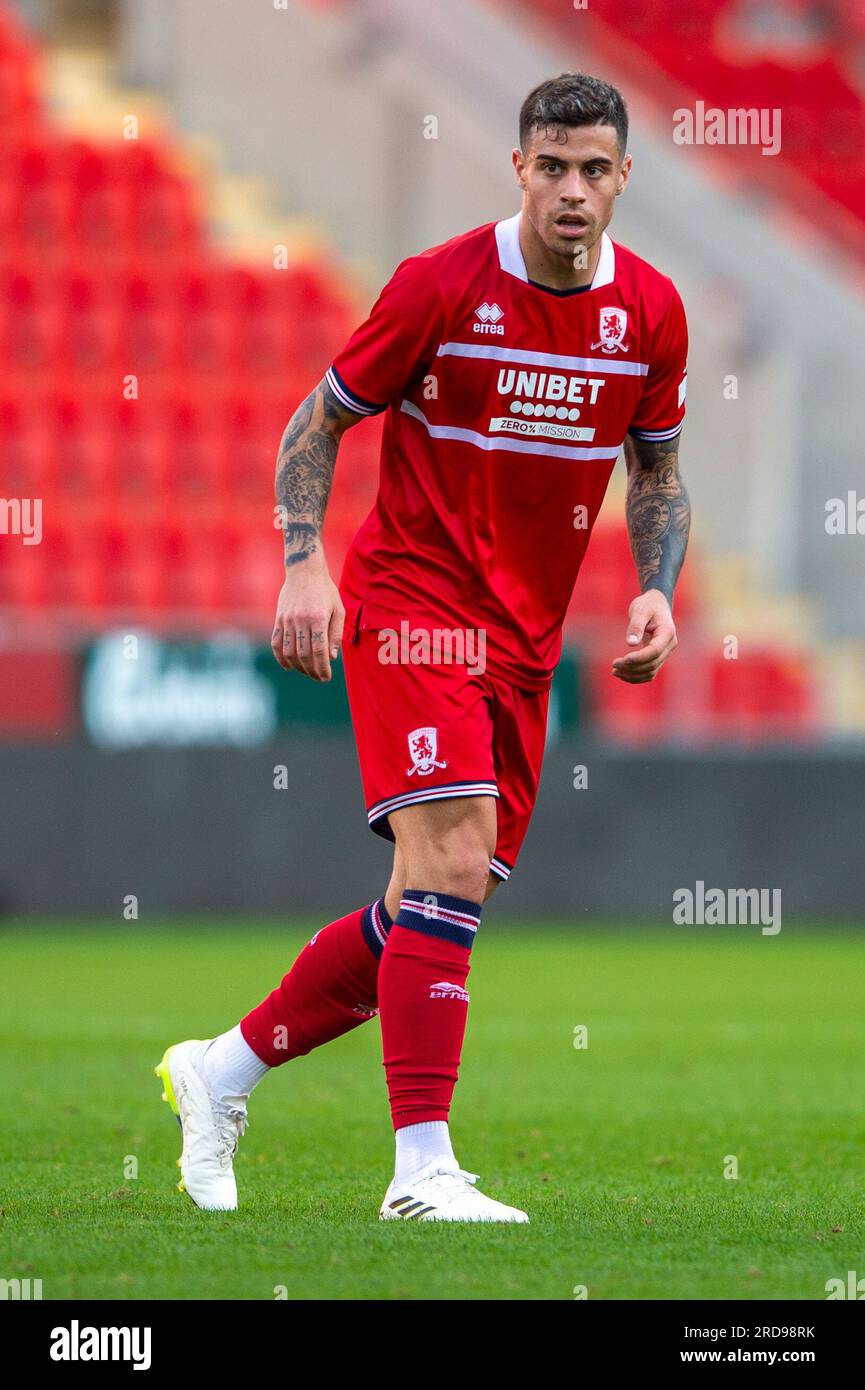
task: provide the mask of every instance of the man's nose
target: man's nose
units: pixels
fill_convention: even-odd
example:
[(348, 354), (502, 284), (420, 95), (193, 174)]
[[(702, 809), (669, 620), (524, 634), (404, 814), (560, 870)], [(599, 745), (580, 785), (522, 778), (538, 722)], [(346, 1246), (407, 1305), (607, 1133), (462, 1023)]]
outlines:
[(586, 197), (586, 192), (582, 176), (577, 170), (568, 175), (563, 186), (560, 190), (560, 197), (569, 202), (584, 202)]

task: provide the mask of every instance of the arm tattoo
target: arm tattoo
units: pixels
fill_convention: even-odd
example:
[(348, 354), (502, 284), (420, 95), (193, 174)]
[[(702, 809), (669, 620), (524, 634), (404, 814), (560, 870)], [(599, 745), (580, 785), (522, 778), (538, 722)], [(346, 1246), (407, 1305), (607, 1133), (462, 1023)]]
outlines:
[(340, 437), (344, 430), (363, 417), (344, 409), (323, 380), (298, 408), (287, 425), (280, 444), (276, 469), (276, 497), (284, 533), (285, 565), (293, 565), (321, 551), (321, 532), (332, 481)]
[(652, 443), (629, 437), (626, 442), (628, 477), (626, 508), (627, 525), (642, 592), (652, 588), (662, 591), (672, 606), (674, 588), (683, 563), (688, 541), (691, 514), (689, 498), (678, 471), (679, 435), (671, 440)]

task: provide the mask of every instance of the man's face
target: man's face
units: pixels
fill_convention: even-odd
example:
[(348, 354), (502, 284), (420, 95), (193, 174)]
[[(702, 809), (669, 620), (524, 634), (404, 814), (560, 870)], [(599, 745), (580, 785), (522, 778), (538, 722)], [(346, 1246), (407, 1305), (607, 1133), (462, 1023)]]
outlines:
[(622, 157), (618, 148), (615, 127), (606, 125), (547, 128), (535, 131), (530, 135), (526, 153), (514, 149), (513, 160), (517, 180), (525, 195), (524, 207), (530, 222), (548, 250), (572, 261), (582, 247), (587, 249), (595, 244), (612, 217), (614, 199), (625, 188), (631, 163), (630, 155)]

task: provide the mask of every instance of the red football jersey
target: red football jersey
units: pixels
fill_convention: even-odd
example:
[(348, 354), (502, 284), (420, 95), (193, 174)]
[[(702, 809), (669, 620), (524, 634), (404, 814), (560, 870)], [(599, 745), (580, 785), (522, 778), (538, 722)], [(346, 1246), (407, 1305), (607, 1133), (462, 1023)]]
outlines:
[(485, 632), (487, 670), (525, 689), (546, 689), (560, 655), (564, 617), (588, 539), (626, 433), (655, 441), (673, 437), (683, 424), (688, 330), (681, 300), (671, 280), (603, 233), (599, 262), (591, 286), (556, 292), (529, 281), (519, 242), (519, 214), (478, 228), (403, 261), (326, 375), (331, 389), (348, 408), (363, 415), (388, 410), (383, 435), (377, 500), (350, 547), (339, 586), (349, 615), (363, 605), (362, 626), (399, 628), (400, 620)]

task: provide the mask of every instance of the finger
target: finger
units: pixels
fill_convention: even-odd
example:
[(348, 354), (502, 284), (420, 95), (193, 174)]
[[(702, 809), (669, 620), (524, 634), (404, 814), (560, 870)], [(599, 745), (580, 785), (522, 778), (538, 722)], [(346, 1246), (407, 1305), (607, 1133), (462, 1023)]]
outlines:
[(671, 630), (662, 630), (653, 634), (650, 641), (638, 650), (628, 653), (621, 657), (615, 659), (614, 665), (640, 666), (656, 660), (666, 654), (671, 647), (674, 634)]
[(345, 611), (341, 604), (337, 604), (332, 613), (328, 627), (328, 649), (332, 660), (336, 661), (339, 656), (342, 643), (345, 617)]
[(661, 667), (657, 666), (651, 668), (647, 671), (635, 671), (626, 669), (618, 670), (614, 670), (612, 673), (616, 678), (631, 684), (640, 684), (649, 682), (654, 680)]
[(298, 654), (298, 641), (296, 624), (290, 619), (286, 619), (284, 625), (283, 650), (285, 669), (290, 670), (301, 670)]
[(331, 678), (331, 669), (328, 644), (328, 626), (323, 616), (318, 616), (311, 619), (310, 630), (311, 654), (311, 666), (314, 677), (319, 681), (328, 682)]
[(295, 668), (307, 676), (312, 676), (311, 659), (311, 645), (308, 621), (300, 617), (295, 620), (294, 631), (295, 646), (293, 660)]
[(626, 642), (631, 646), (635, 646), (642, 641), (650, 614), (647, 607), (636, 603), (631, 613), (626, 631)]
[(625, 679), (633, 679), (650, 677), (658, 673), (669, 657), (675, 644), (671, 644), (662, 652), (646, 660), (644, 651), (636, 654), (637, 660), (620, 659), (612, 664), (611, 673)]
[(655, 675), (662, 667), (664, 661), (655, 661), (647, 665), (635, 667), (622, 665), (611, 669), (611, 674), (627, 680), (638, 680)]
[(271, 640), (271, 649), (278, 664), (284, 669), (290, 669), (286, 662), (283, 645), (284, 641), (284, 634), (282, 621), (277, 618), (274, 628)]

